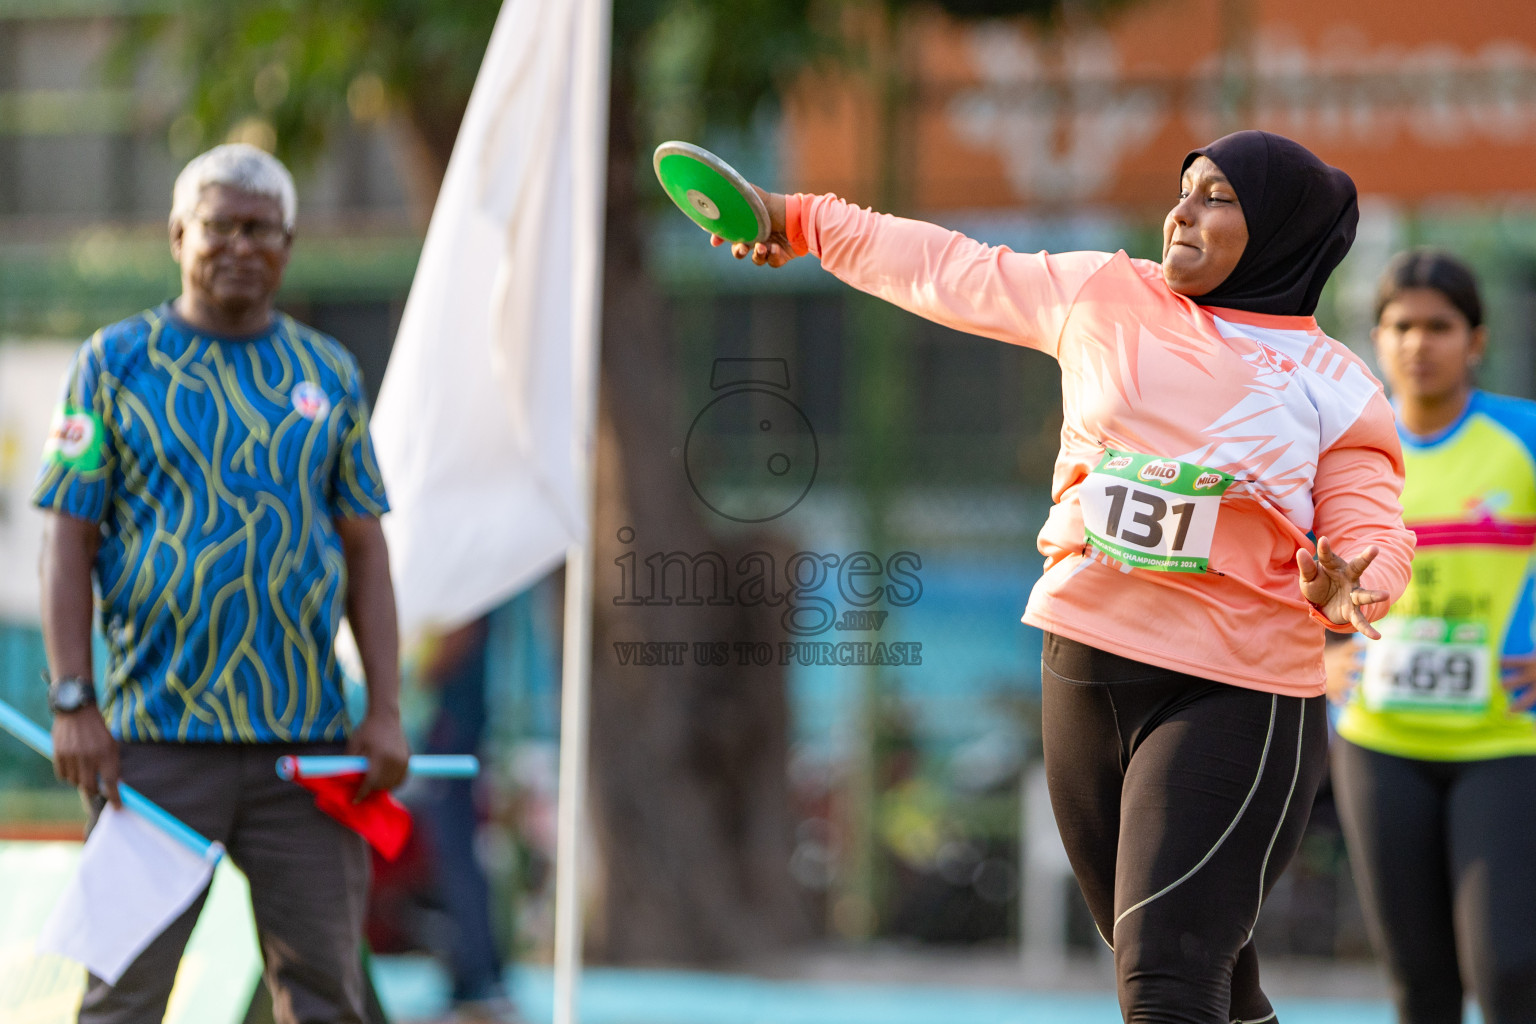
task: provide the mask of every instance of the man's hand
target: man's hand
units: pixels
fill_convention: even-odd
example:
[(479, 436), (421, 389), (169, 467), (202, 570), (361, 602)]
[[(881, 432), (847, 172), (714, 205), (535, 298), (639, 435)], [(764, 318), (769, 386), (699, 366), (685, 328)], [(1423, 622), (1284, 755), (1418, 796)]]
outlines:
[(75, 786), (89, 799), (102, 795), (116, 808), (122, 809), (118, 790), (119, 770), (119, 754), (117, 741), (112, 737), (99, 708), (88, 706), (75, 711), (56, 714), (52, 728), (55, 774), (60, 780)]
[(1508, 708), (1509, 713), (1524, 713), (1536, 706), (1536, 655), (1506, 656), (1501, 661), (1501, 683), (1509, 695)]
[(398, 713), (370, 710), (349, 738), (348, 753), (355, 756), (364, 756), (369, 760), (367, 773), (353, 801), (360, 801), (374, 791), (394, 789), (403, 782), (407, 774), (410, 751)]
[(347, 566), (347, 615), (360, 652), (368, 693), (368, 711), (349, 739), (349, 754), (368, 757), (369, 769), (354, 799), (359, 801), (375, 791), (393, 789), (405, 779), (410, 751), (401, 726), (399, 710), (400, 679), (397, 616), (385, 537), (377, 517), (363, 516), (335, 520)]
[(1349, 624), (1370, 639), (1380, 639), (1380, 634), (1372, 627), (1363, 610), (1365, 606), (1389, 600), (1389, 595), (1383, 591), (1362, 589), (1359, 585), (1360, 577), (1377, 555), (1378, 549), (1373, 545), (1367, 547), (1358, 558), (1347, 561), (1333, 551), (1327, 537), (1318, 537), (1315, 557), (1304, 549), (1298, 550), (1296, 558), (1299, 574), (1298, 584), (1302, 595), (1330, 621), (1339, 625)]

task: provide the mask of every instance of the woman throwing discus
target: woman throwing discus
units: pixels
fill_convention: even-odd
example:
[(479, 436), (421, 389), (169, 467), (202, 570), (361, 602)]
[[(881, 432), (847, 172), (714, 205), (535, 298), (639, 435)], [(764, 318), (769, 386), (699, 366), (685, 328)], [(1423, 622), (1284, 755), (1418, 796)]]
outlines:
[[(1482, 305), (1473, 273), (1448, 254), (1416, 250), (1389, 265), (1378, 292), (1375, 338), (1379, 364), (1392, 390), (1405, 457), (1404, 516), (1418, 538), (1411, 585), (1379, 627), (1385, 639), (1353, 651), (1355, 681), (1338, 724), (1340, 737), (1332, 752), (1336, 800), (1373, 941), (1391, 976), (1399, 1020), (1407, 1024), (1460, 1024), (1467, 979), (1488, 1024), (1536, 1023), (1536, 714), (1536, 575), (1536, 403), (1482, 392), (1471, 383), (1485, 346)], [(1343, 673), (1333, 673), (1330, 690), (1345, 690)]]
[(1299, 145), (1276, 135), (1245, 130), (1188, 154), (1180, 171), (1178, 199), (1165, 220), (1162, 264), (1104, 252), (1017, 254), (932, 225), (861, 210), (833, 196), (764, 194), (774, 233), (767, 243), (733, 246), (736, 256), (775, 266), (808, 251), (845, 282), (947, 326), (1047, 352), (1061, 365), (1064, 421), (1053, 481), (1054, 506), (1038, 540), (1047, 564), (1023, 618), (1044, 631), (1043, 732), (1051, 801), (1069, 857), (1102, 937), (1114, 950), (1120, 1004), (1126, 1022), (1254, 1023), (1276, 1019), (1261, 989), (1251, 936), (1264, 896), (1297, 848), (1326, 759), (1323, 654), (1325, 628), (1367, 633), (1407, 583), (1413, 540), (1400, 521), (1401, 454), (1389, 405), (1364, 363), (1320, 331), (1312, 316), (1325, 281), (1351, 245), (1358, 214), (1353, 182)]

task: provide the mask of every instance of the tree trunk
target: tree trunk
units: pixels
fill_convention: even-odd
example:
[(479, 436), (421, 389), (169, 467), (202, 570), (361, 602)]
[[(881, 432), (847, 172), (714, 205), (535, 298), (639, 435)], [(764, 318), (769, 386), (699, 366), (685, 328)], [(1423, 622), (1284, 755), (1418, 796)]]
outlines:
[(411, 220), (424, 234), (429, 224), (446, 172), (448, 159), (451, 154), (453, 139), (447, 139), (447, 151), (442, 150), (441, 140), (421, 130), (420, 123), (427, 116), (413, 108), (393, 122), (405, 155), (402, 168), (406, 193), (409, 203)]
[[(595, 534), (594, 640), (591, 710), (591, 814), (598, 846), (600, 875), (588, 943), (595, 958), (616, 963), (714, 964), (789, 942), (806, 932), (806, 914), (788, 868), (793, 839), (787, 776), (788, 705), (782, 667), (701, 667), (693, 662), (693, 642), (775, 641), (779, 610), (768, 606), (621, 606), (618, 558), (633, 551), (639, 564), (651, 552), (717, 552), (733, 568), (741, 555), (770, 545), (721, 544), (710, 536), (675, 451), (684, 443), (673, 416), (680, 385), (661, 295), (646, 274), (635, 172), (638, 155), (628, 116), (634, 105), (616, 67), (610, 140)], [(436, 194), (456, 133), (429, 130), (435, 115), (416, 110), (402, 127), (409, 140), (413, 192)], [(683, 665), (642, 667), (619, 664), (615, 642), (688, 642)]]
[[(636, 181), (636, 144), (630, 124), (631, 98), (616, 70), (612, 112), (595, 547), (595, 608), (592, 689), (592, 807), (601, 859), (602, 899), (591, 934), (593, 955), (610, 962), (712, 963), (783, 944), (805, 933), (807, 916), (789, 870), (793, 827), (786, 774), (789, 718), (784, 670), (776, 665), (741, 667), (732, 651), (729, 665), (705, 667), (694, 663), (693, 642), (756, 642), (782, 639), (778, 608), (740, 605), (652, 606), (622, 604), (621, 558), (633, 553), (635, 566), (657, 552), (718, 553), (732, 570), (747, 551), (772, 549), (768, 544), (719, 543), (707, 530), (677, 454), (685, 439), (673, 411), (681, 388), (661, 295), (646, 274)], [(683, 664), (647, 667), (621, 664), (614, 644), (638, 641), (688, 643)]]

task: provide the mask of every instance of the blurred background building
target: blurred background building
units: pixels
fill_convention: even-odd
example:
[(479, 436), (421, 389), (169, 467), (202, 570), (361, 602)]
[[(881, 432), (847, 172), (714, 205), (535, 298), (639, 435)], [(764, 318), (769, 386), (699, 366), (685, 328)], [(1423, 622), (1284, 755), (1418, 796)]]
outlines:
[[(949, 332), (851, 292), (806, 260), (773, 275), (731, 262), (665, 205), (645, 158), (618, 167), (636, 221), (668, 359), (656, 462), (716, 542), (767, 544), (781, 570), (793, 551), (835, 556), (833, 570), (798, 596), (853, 611), (835, 568), (866, 551), (893, 585), (899, 552), (913, 588), (888, 592), (880, 620), (782, 640), (921, 644), (920, 665), (785, 664), (787, 724), (779, 765), (788, 826), (774, 870), (786, 873), (797, 902), (793, 941), (897, 939), (1014, 944), (1029, 931), (1021, 879), (1033, 816), (1023, 808), (1037, 759), (1038, 635), (1017, 622), (1040, 565), (1032, 539), (1044, 517), (1060, 416), (1056, 365), (1041, 354)], [(859, 203), (926, 217), (1019, 250), (1122, 249), (1155, 260), (1182, 153), (1234, 127), (1259, 126), (1293, 136), (1354, 175), (1363, 196), (1359, 240), (1322, 300), (1321, 325), (1368, 357), (1373, 281), (1390, 255), (1409, 244), (1442, 244), (1482, 272), (1492, 334), (1486, 381), (1505, 393), (1536, 395), (1536, 8), (1521, 0), (1449, 7), (1434, 0), (1149, 0), (1142, 2), (785, 3), (782, 19), (814, 18), (819, 38), (840, 38), (779, 94), (722, 124), (702, 71), (741, 4), (618, 1), (615, 109), (625, 121), (629, 156), (676, 135), (702, 140), (764, 186), (839, 193)], [(175, 296), (179, 281), (164, 240), (172, 179), (186, 158), (229, 137), (301, 154), (298, 235), (281, 305), (353, 349), (375, 394), (418, 256), (425, 217), (418, 145), (389, 74), (352, 66), (333, 86), (327, 131), (297, 147), (294, 106), (322, 93), (312, 73), (272, 42), (301, 27), (277, 4), (268, 23), (239, 21), (265, 62), (228, 84), (188, 53), (177, 27), (193, 9), (168, 0), (0, 0), (0, 695), (44, 719), (35, 578), (37, 522), (26, 501), (60, 372), (89, 331)], [(509, 905), (518, 893), (517, 948), (536, 958), (546, 953), (559, 623), (556, 578), (494, 612), (491, 638), (493, 784), (484, 801), (483, 855)], [(720, 359), (780, 360), (788, 375), (783, 390), (813, 438), (814, 479), (797, 505), (749, 530), (704, 500), (775, 493), (729, 457), (708, 465), (685, 491), (683, 455), (700, 423), (723, 445), (753, 429), (747, 415), (700, 419), (721, 393), (715, 367)], [(1260, 927), (1265, 948), (1317, 955), (1367, 956), (1336, 831), (1325, 809)], [(0, 739), (0, 836), (78, 834), (79, 806), (32, 753)], [(641, 527), (598, 563), (598, 599), (619, 605), (627, 567), (665, 556), (685, 542)], [(1063, 875), (1053, 877), (1057, 937), (1090, 953), (1096, 944)], [(713, 642), (720, 634), (639, 633), (630, 640)], [(1044, 12), (1051, 21), (976, 18), (1001, 11)], [(403, 914), (431, 936), (431, 901)], [(615, 651), (598, 650), (599, 671), (624, 676)], [(431, 716), (427, 694), (407, 699), (418, 726)], [(438, 8), (423, 1), (413, 15), (429, 25)], [(459, 55), (472, 75), (479, 51)]]

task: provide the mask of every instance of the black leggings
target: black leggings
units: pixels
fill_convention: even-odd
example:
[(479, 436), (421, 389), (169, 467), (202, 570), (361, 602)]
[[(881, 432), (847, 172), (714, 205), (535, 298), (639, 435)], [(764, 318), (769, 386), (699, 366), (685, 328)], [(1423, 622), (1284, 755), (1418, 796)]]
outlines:
[(1523, 756), (1464, 762), (1433, 762), (1386, 755), (1339, 739), (1333, 751), (1333, 788), (1372, 939), (1390, 972), (1399, 1019), (1404, 1024), (1459, 1024), (1463, 1018), (1463, 971), (1478, 999), (1486, 1024), (1536, 1024), (1536, 757)]
[(1251, 936), (1263, 899), (1298, 847), (1326, 762), (1327, 738), (1323, 698), (1284, 697), (1207, 680), (1115, 656), (1047, 632), (1043, 660), (1043, 730), (1045, 762), (1052, 805), (1069, 859), (1099, 931), (1114, 951), (1119, 1001), (1126, 1024), (1226, 1024), (1275, 1020), (1273, 1008), (1262, 992)]

